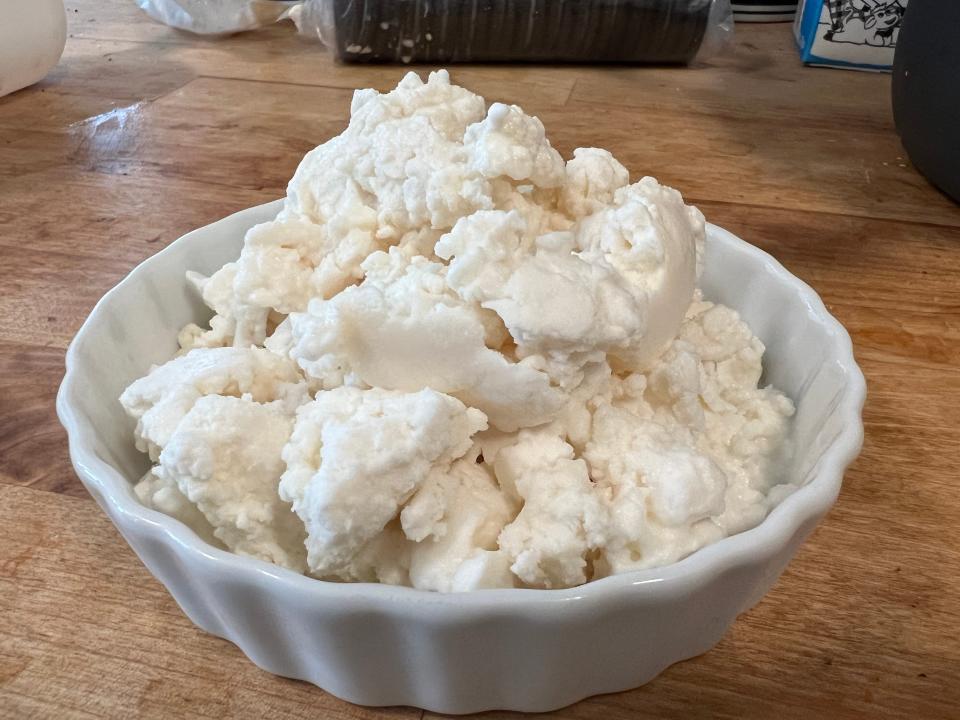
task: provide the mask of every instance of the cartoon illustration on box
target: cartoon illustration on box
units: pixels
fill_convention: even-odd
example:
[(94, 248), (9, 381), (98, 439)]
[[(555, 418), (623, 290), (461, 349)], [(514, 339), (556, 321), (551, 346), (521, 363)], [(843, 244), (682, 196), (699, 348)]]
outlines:
[(902, 17), (905, 9), (899, 0), (827, 0), (824, 5), (824, 12), (829, 18), (821, 17), (821, 25), (827, 20), (830, 26), (823, 35), (823, 39), (831, 42), (880, 47), (895, 47)]
[(794, 28), (803, 61), (809, 64), (837, 66), (887, 72), (891, 67), (903, 17), (909, 0), (800, 0)]

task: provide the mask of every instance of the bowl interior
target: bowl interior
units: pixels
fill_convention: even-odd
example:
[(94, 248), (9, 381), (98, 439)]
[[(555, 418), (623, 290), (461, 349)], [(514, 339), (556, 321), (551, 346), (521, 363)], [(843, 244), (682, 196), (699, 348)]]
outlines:
[[(277, 214), (281, 200), (246, 210), (188, 234), (142, 264), (101, 300), (75, 339), (68, 356), (68, 372), (58, 405), (70, 433), (75, 463), (83, 463), (81, 448), (89, 451), (117, 473), (91, 470), (81, 475), (90, 490), (101, 500), (104, 493), (136, 502), (130, 488), (149, 467), (146, 457), (133, 447), (133, 423), (124, 413), (117, 399), (128, 384), (174, 354), (178, 330), (188, 322), (205, 322), (211, 314), (184, 281), (187, 269), (208, 275), (238, 256), (246, 229)], [(862, 377), (853, 361), (849, 338), (843, 328), (829, 315), (813, 291), (785, 271), (774, 259), (716, 226), (708, 226), (706, 269), (701, 284), (706, 298), (736, 308), (766, 346), (763, 383), (772, 383), (793, 399), (797, 409), (792, 428), (792, 453), (775, 482), (830, 483), (821, 490), (831, 503), (839, 489), (840, 475), (822, 478), (816, 473), (826, 452), (846, 430), (859, 443), (859, 416), (850, 414), (862, 401)]]

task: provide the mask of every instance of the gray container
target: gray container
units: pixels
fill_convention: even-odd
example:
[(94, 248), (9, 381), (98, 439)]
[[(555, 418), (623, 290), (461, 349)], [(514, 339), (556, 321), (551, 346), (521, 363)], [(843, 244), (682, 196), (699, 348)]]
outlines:
[(960, 2), (956, 0), (913, 0), (908, 6), (902, 23), (893, 66), (892, 92), (894, 119), (903, 144), (913, 164), (935, 185), (956, 202), (960, 203)]

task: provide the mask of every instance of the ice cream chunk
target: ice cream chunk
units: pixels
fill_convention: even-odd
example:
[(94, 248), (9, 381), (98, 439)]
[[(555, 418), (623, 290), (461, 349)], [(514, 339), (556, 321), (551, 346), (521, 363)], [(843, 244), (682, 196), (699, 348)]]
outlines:
[[(635, 185), (612, 188), (624, 178), (608, 162), (606, 184), (596, 189), (597, 197), (612, 196), (609, 206), (592, 199), (597, 211), (584, 217), (569, 230), (536, 235), (520, 212), (482, 211), (460, 220), (436, 245), (435, 254), (449, 261), (448, 283), (465, 300), (497, 312), (516, 344), (519, 357), (539, 355), (578, 367), (607, 355), (619, 370), (644, 370), (676, 334), (695, 289), (698, 249), (703, 243), (704, 225), (701, 213), (684, 205), (678, 193), (647, 177)], [(575, 173), (579, 186), (570, 189), (573, 198), (591, 193)]]
[(590, 550), (603, 545), (608, 522), (607, 509), (590, 479), (586, 462), (575, 458), (573, 448), (552, 434), (522, 431), (517, 443), (500, 451), (494, 464), (497, 477), (508, 496), (522, 500), (522, 509), (514, 521), (504, 529), (499, 538), (500, 549), (512, 560), (511, 570), (522, 582), (534, 587), (557, 588), (581, 584), (588, 579), (586, 555)]
[(150, 508), (175, 518), (191, 529), (202, 539), (214, 545), (218, 545), (214, 530), (203, 514), (180, 490), (175, 480), (167, 476), (158, 476), (157, 467), (153, 467), (134, 485), (134, 491), (141, 503)]
[(183, 495), (199, 509), (213, 528), (213, 533), (229, 549), (301, 572), (306, 570), (305, 530), (302, 523), (278, 494), (278, 484), (285, 467), (280, 454), (291, 433), (294, 419), (277, 404), (263, 404), (247, 399), (216, 395), (208, 395), (197, 400), (181, 421), (160, 454), (156, 475), (160, 480), (175, 483)]
[(281, 401), (290, 413), (307, 398), (305, 384), (295, 362), (260, 348), (227, 348), (199, 348), (155, 368), (147, 375), (132, 383), (119, 398), (126, 412), (137, 421), (135, 435), (137, 447), (155, 461), (180, 422), (197, 400), (206, 395), (248, 396), (258, 402)]
[(369, 89), (356, 92), (353, 100), (350, 124), (343, 133), (307, 154), (289, 185), (284, 217), (300, 216), (332, 227), (333, 237), (346, 237), (353, 224), (352, 217), (355, 212), (374, 218), (374, 235), (378, 240), (396, 242), (405, 233), (425, 226), (450, 227), (459, 217), (491, 205), (489, 185), (483, 177), (470, 169), (462, 138), (468, 126), (485, 118), (484, 99), (450, 83), (447, 71), (437, 71), (425, 83), (414, 73), (407, 74), (393, 92), (381, 94)]
[(566, 181), (561, 191), (560, 206), (574, 220), (605, 209), (613, 203), (615, 192), (629, 184), (629, 172), (608, 150), (597, 148), (576, 148), (572, 159), (565, 166)]
[(594, 417), (593, 435), (583, 454), (599, 487), (609, 492), (610, 522), (607, 539), (597, 568), (599, 574), (613, 574), (630, 569), (655, 566), (675, 561), (722, 534), (711, 518), (723, 513), (727, 477), (708, 455), (697, 450), (695, 442), (681, 430), (638, 417), (627, 410), (607, 405), (599, 409)]
[(516, 182), (526, 181), (543, 188), (553, 188), (562, 185), (564, 178), (564, 163), (558, 152), (552, 148), (546, 137), (543, 125), (537, 118), (527, 115), (516, 105), (507, 106), (501, 103), (492, 103), (484, 120), (467, 128), (463, 139), (470, 161), (471, 167), (487, 178), (505, 176)]
[(367, 277), (361, 285), (349, 288), (327, 302), (314, 301), (306, 314), (291, 316), (292, 343), (290, 354), (309, 377), (326, 389), (346, 384), (412, 391), (428, 387), (451, 395), (484, 412), (495, 427), (506, 431), (547, 422), (556, 416), (566, 399), (563, 393), (551, 386), (550, 378), (531, 363), (512, 361), (488, 346), (502, 341), (495, 329), (487, 326), (492, 319), (478, 306), (464, 302), (446, 285), (444, 266), (419, 256), (410, 260), (395, 248), (389, 253), (373, 254), (365, 264)]
[(318, 393), (315, 400), (299, 409), (291, 439), (282, 452), (287, 467), (280, 482), (280, 496), (290, 503), (307, 528), (308, 567), (316, 576), (358, 579), (354, 564), (358, 555), (383, 532), (409, 498), (423, 485), (432, 471), (448, 472), (453, 461), (469, 450), (472, 436), (487, 426), (484, 414), (432, 389), (413, 393), (345, 387)]
[(639, 182), (616, 191), (611, 206), (586, 217), (578, 224), (575, 233), (580, 257), (592, 265), (608, 266), (620, 278), (644, 313), (643, 332), (633, 336), (621, 347), (611, 348), (612, 362), (617, 369), (632, 371), (647, 369), (656, 357), (676, 335), (692, 298), (698, 276), (698, 256), (702, 255), (705, 232), (704, 216), (695, 208), (685, 205), (679, 193), (647, 176)]
[(484, 586), (483, 572), (473, 567), (484, 562), (473, 558), (488, 557), (489, 552), (496, 551), (498, 536), (505, 525), (513, 520), (518, 508), (501, 491), (489, 466), (478, 463), (475, 451), (457, 461), (445, 472), (433, 472), (400, 513), (404, 535), (417, 543), (412, 550), (409, 573), (411, 584), (417, 588), (449, 592), (455, 589), (474, 589)]

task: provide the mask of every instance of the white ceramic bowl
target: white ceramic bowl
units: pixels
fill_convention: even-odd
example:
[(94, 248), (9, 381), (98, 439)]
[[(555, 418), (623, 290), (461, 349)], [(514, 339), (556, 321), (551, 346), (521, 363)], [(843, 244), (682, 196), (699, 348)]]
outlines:
[(275, 216), (280, 201), (243, 211), (185, 236), (137, 267), (98, 303), (70, 346), (56, 407), (68, 434), (72, 461), (81, 480), (152, 573), (166, 586), (186, 614), (202, 629), (232, 641), (257, 665), (272, 673), (307, 680), (344, 699), (366, 705), (411, 705), (439, 712), (463, 713), (495, 708), (545, 712), (589, 696), (632, 688), (647, 682), (671, 664), (710, 650), (737, 616), (758, 602), (838, 495), (843, 472), (861, 448), (865, 381), (853, 358), (850, 338), (813, 291), (766, 254), (716, 226), (709, 226), (704, 290), (707, 297), (736, 308), (766, 345), (765, 378), (787, 393), (798, 406), (792, 434), (798, 451), (785, 479), (805, 484), (784, 500), (759, 527), (715, 543), (670, 566), (615, 576), (567, 590), (489, 590), (458, 594), (440, 594), (392, 586), (323, 582), (209, 546), (178, 521), (140, 505), (131, 489), (148, 464), (134, 448), (131, 423), (116, 400), (127, 384), (173, 354), (180, 326), (210, 316), (189, 290), (183, 276), (187, 269), (210, 273), (238, 255), (246, 228)]

